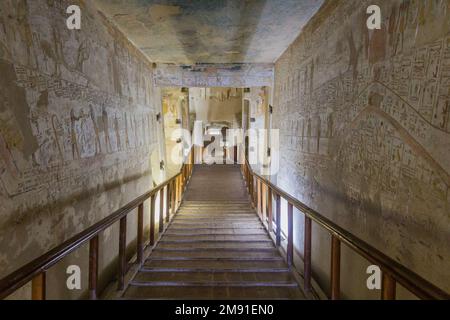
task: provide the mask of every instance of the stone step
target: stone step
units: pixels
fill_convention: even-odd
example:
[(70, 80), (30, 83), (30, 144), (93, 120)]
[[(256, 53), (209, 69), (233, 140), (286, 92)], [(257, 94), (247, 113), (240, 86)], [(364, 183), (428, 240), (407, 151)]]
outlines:
[(225, 260), (244, 261), (283, 261), (282, 257), (277, 255), (270, 255), (266, 257), (254, 255), (255, 256), (240, 256), (236, 257), (232, 256), (223, 256), (219, 257), (215, 256), (209, 256), (207, 255), (203, 257), (201, 256), (191, 256), (187, 254), (181, 253), (176, 255), (167, 255), (169, 254), (161, 255), (153, 255), (147, 259), (150, 260), (154, 259), (163, 260), (177, 261), (182, 260), (193, 260), (191, 259), (206, 261), (221, 261)]
[(269, 269), (274, 270), (287, 268), (286, 263), (282, 260), (247, 260), (225, 259), (218, 260), (218, 259), (211, 260), (189, 259), (173, 260), (151, 259), (147, 259), (144, 264), (144, 268), (159, 268), (157, 269), (166, 268), (203, 269), (212, 270), (240, 270), (240, 272), (250, 271), (265, 270)]
[[(214, 250), (216, 251), (206, 250), (189, 251), (183, 250), (160, 250), (156, 249), (151, 253), (151, 258), (171, 258), (173, 257), (187, 259), (185, 258), (198, 259), (202, 258), (213, 259), (219, 259), (234, 258), (239, 257), (243, 255), (243, 251), (231, 250)], [(278, 251), (274, 250), (266, 251), (250, 251), (246, 250), (245, 253), (245, 259), (280, 259)]]
[(261, 222), (260, 221), (256, 222), (249, 223), (233, 222), (202, 222), (199, 226), (199, 222), (189, 221), (178, 221), (174, 220), (171, 224), (170, 226), (172, 227), (183, 228), (196, 228), (194, 227), (206, 228), (258, 228), (263, 226)]
[(244, 241), (242, 242), (251, 241), (271, 241), (271, 238), (267, 234), (251, 235), (239, 234), (241, 235), (214, 235), (208, 234), (210, 235), (186, 235), (164, 234), (161, 241), (180, 241), (180, 242), (184, 241), (188, 242), (197, 241)]
[(217, 269), (201, 267), (196, 268), (192, 267), (191, 268), (185, 267), (179, 267), (175, 268), (171, 267), (162, 268), (154, 267), (149, 267), (143, 266), (140, 270), (140, 272), (146, 272), (157, 273), (161, 272), (163, 273), (170, 272), (174, 273), (175, 272), (183, 272), (188, 273), (195, 272), (218, 273), (222, 272), (225, 273), (276, 273), (281, 272), (279, 273), (289, 272), (289, 267), (271, 268), (259, 268), (255, 269), (255, 268), (251, 269), (235, 268), (237, 269), (229, 268), (217, 268)]
[(155, 286), (178, 287), (298, 287), (297, 283), (289, 281), (270, 281), (266, 282), (262, 281), (152, 281), (148, 282), (132, 281), (129, 286), (151, 287)]
[(175, 252), (173, 251), (188, 252), (203, 252), (203, 251), (207, 252), (211, 251), (212, 252), (237, 252), (241, 253), (256, 252), (271, 252), (278, 253), (278, 251), (275, 247), (259, 248), (249, 247), (245, 248), (241, 247), (220, 247), (206, 248), (202, 246), (198, 247), (188, 247), (188, 248), (177, 246), (166, 248), (168, 247), (159, 246), (153, 250), (154, 252), (158, 251)]
[(221, 205), (201, 206), (190, 206), (182, 205), (179, 210), (180, 211), (193, 211), (214, 212), (218, 212), (235, 211), (254, 212), (254, 210), (251, 205), (239, 206), (225, 206)]
[(184, 212), (179, 212), (177, 213), (177, 217), (211, 217), (218, 218), (216, 217), (233, 218), (250, 218), (257, 217), (256, 213), (254, 212), (245, 212), (241, 211), (237, 212), (232, 212), (228, 211), (224, 212), (207, 212), (203, 211), (199, 212), (188, 212), (182, 211)]
[(219, 205), (213, 206), (186, 206), (182, 205), (179, 209), (180, 212), (225, 212), (229, 211), (244, 212), (255, 212), (255, 210), (250, 205), (244, 206), (223, 206)]
[(255, 272), (257, 273), (246, 272), (242, 273), (238, 272), (172, 272), (168, 271), (155, 273), (144, 269), (137, 274), (133, 281), (138, 283), (149, 282), (180, 282), (184, 283), (195, 282), (200, 282), (209, 283), (213, 282), (228, 283), (243, 282), (247, 283), (251, 282), (260, 283), (290, 283), (296, 286), (297, 284), (289, 271), (281, 272)]
[(231, 201), (224, 201), (214, 200), (208, 201), (204, 200), (194, 201), (184, 200), (183, 202), (183, 206), (189, 206), (196, 205), (194, 206), (201, 205), (218, 205), (223, 206), (230, 205), (234, 206), (245, 205), (249, 205), (249, 201), (239, 201), (235, 200)]
[(200, 227), (204, 227), (211, 223), (220, 224), (227, 227), (232, 227), (236, 225), (241, 227), (250, 225), (254, 226), (260, 224), (261, 222), (258, 218), (248, 219), (214, 219), (208, 218), (210, 219), (205, 219), (187, 218), (189, 219), (181, 218), (175, 218), (172, 223), (176, 225), (181, 224), (189, 224)]
[(237, 299), (256, 300), (261, 299), (265, 300), (269, 299), (274, 300), (288, 299), (301, 300), (306, 298), (297, 287), (288, 287), (284, 286), (276, 287), (263, 287), (253, 286), (249, 287), (237, 286), (186, 286), (182, 287), (176, 286), (129, 286), (124, 295), (123, 299), (163, 299), (167, 300), (171, 299), (182, 300), (216, 300)]
[(167, 231), (171, 230), (172, 231), (181, 231), (198, 230), (211, 231), (216, 231), (220, 232), (220, 230), (243, 230), (241, 231), (250, 230), (265, 230), (265, 228), (260, 224), (259, 226), (255, 227), (254, 227), (243, 226), (235, 228), (231, 227), (206, 227), (200, 226), (193, 228), (195, 227), (183, 227), (175, 226), (171, 225), (169, 229)]
[(270, 242), (244, 243), (240, 243), (216, 242), (201, 242), (179, 243), (172, 243), (160, 242), (155, 250), (162, 249), (175, 249), (198, 250), (223, 250), (228, 249), (247, 250), (275, 249), (274, 243)]
[(165, 234), (168, 235), (183, 235), (187, 236), (202, 235), (264, 235), (266, 234), (265, 230), (261, 229), (218, 229), (214, 230), (194, 229), (196, 228), (179, 230), (169, 228)]
[(255, 215), (254, 215), (250, 217), (235, 217), (219, 216), (213, 217), (215, 216), (204, 216), (206, 217), (198, 216), (176, 216), (173, 221), (181, 222), (179, 221), (194, 222), (200, 223), (207, 222), (230, 222), (251, 223), (255, 223), (261, 220)]
[(257, 243), (273, 243), (272, 240), (254, 240), (250, 241), (246, 240), (212, 240), (208, 240), (188, 239), (164, 240), (164, 238), (159, 242), (161, 243), (170, 244), (191, 243), (223, 243), (221, 244), (227, 243), (231, 243), (235, 245), (240, 245), (246, 243), (250, 244)]

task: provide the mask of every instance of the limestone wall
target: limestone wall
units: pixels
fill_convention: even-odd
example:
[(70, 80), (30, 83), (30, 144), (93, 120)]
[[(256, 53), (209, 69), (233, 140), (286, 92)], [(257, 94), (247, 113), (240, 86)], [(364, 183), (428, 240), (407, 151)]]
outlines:
[[(150, 156), (156, 149), (159, 128), (155, 115), (160, 111), (159, 94), (152, 84), (152, 67), (142, 55), (86, 1), (2, 0), (0, 12), (0, 278), (101, 219), (147, 190), (152, 184)], [(87, 287), (87, 249), (82, 248), (50, 271), (48, 278), (50, 288), (49, 297), (78, 297)], [(118, 251), (117, 225), (103, 234), (100, 246), (100, 268), (107, 271), (101, 279), (102, 286), (115, 270), (114, 260)], [(65, 266), (76, 263), (81, 267), (83, 276), (81, 291), (68, 292), (65, 286)], [(66, 25), (66, 8), (72, 4), (79, 4), (82, 10), (82, 30), (67, 30)], [(134, 215), (129, 220), (129, 240), (133, 240), (135, 232)]]
[[(278, 184), (309, 205), (403, 264), (444, 289), (450, 290), (450, 105), (450, 1), (446, 0), (398, 0), (388, 1), (334, 0), (327, 3), (276, 63), (275, 74), (274, 127), (280, 129), (281, 159)], [(380, 292), (369, 292), (365, 286), (367, 262), (357, 257), (344, 248), (342, 274), (344, 297), (378, 297)], [(324, 288), (328, 289), (329, 259), (329, 236), (314, 227), (313, 254), (315, 275)], [(381, 30), (371, 31), (366, 27), (366, 8), (374, 3), (381, 7), (383, 23)], [(296, 247), (302, 253), (302, 232), (296, 236)], [(295, 224), (302, 230), (302, 218), (297, 216)]]

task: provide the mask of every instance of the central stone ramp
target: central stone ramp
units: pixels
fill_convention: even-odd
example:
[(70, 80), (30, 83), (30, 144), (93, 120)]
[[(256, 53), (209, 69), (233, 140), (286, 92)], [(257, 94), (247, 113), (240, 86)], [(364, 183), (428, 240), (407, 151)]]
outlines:
[(178, 212), (154, 250), (129, 285), (123, 296), (126, 299), (305, 299), (298, 285), (255, 212), (248, 201), (202, 201), (184, 201)]

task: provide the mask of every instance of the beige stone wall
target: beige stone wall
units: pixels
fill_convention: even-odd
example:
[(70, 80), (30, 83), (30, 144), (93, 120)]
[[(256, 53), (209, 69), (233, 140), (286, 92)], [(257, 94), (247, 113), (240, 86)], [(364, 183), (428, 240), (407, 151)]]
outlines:
[[(152, 184), (151, 155), (156, 149), (159, 126), (156, 122), (156, 114), (160, 111), (159, 94), (152, 84), (152, 67), (143, 56), (86, 1), (2, 0), (0, 12), (0, 278), (101, 219), (149, 189)], [(63, 261), (49, 272), (49, 298), (77, 297), (87, 289), (87, 248), (83, 247)], [(114, 260), (118, 251), (117, 225), (102, 234), (100, 249), (100, 263), (102, 288), (115, 271)], [(83, 271), (82, 291), (68, 292), (65, 286), (65, 266), (77, 263)], [(79, 31), (66, 29), (66, 8), (72, 4), (79, 4), (82, 10), (82, 25)], [(135, 215), (129, 218), (129, 243), (135, 238)]]
[[(450, 1), (398, 0), (390, 1), (330, 0), (276, 63), (275, 72), (274, 127), (280, 129), (281, 159), (278, 184), (309, 205), (403, 264), (444, 289), (450, 290), (450, 115)], [(344, 297), (376, 298), (380, 292), (369, 292), (365, 287), (367, 262), (344, 250), (342, 276)], [(329, 236), (314, 227), (313, 254), (315, 275), (324, 288), (328, 289), (329, 259)], [(383, 25), (381, 30), (369, 31), (366, 26), (366, 8), (374, 3), (382, 8)], [(296, 247), (302, 252), (302, 233), (296, 235)], [(302, 217), (298, 216), (295, 222), (302, 232)]]

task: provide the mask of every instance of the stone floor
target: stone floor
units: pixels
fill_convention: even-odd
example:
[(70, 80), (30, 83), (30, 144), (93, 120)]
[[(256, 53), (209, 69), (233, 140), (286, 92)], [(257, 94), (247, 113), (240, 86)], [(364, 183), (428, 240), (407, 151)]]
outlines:
[(238, 166), (228, 165), (217, 165), (213, 166), (196, 166), (194, 173), (179, 211), (156, 247), (129, 285), (124, 294), (124, 299), (303, 299), (304, 297), (288, 268), (251, 206)]

